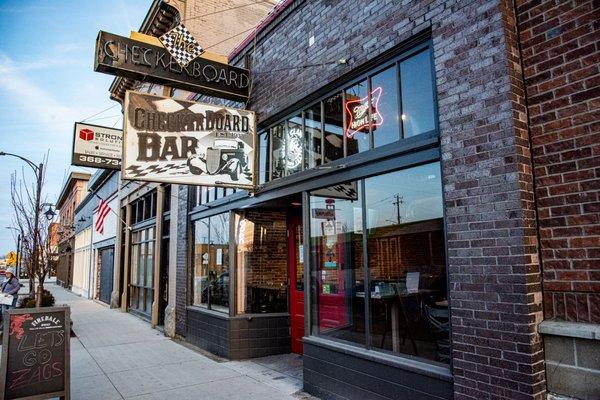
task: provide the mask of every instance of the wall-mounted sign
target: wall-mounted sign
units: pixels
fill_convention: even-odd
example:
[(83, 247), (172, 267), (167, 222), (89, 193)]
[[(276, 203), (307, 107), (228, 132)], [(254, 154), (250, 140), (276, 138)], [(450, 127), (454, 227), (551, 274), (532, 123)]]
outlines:
[(96, 43), (96, 49), (94, 71), (102, 72), (147, 82), (155, 83), (216, 97), (242, 102), (247, 100), (249, 93), (249, 85), (250, 79), (248, 70), (221, 63), (201, 57), (196, 58), (184, 67), (163, 47), (100, 31)]
[(163, 45), (176, 60), (180, 66), (185, 67), (194, 59), (204, 52), (204, 51), (186, 27), (181, 22), (179, 25), (164, 34), (159, 38)]
[(72, 165), (83, 166), (97, 168), (121, 170), (121, 158), (123, 134), (122, 130), (79, 122), (74, 123), (72, 162)]
[(47, 399), (57, 397), (64, 399), (70, 399), (70, 353), (69, 349), (70, 329), (70, 311), (68, 306), (31, 309), (10, 309), (5, 311), (3, 329), (1, 373), (0, 382), (0, 398), (7, 400), (24, 399)]
[(122, 179), (210, 186), (235, 187), (250, 189), (254, 187), (255, 158), (254, 153), (256, 136), (255, 115), (252, 111), (231, 108), (128, 91), (125, 98), (124, 146)]
[(359, 99), (346, 100), (345, 106), (347, 118), (346, 136), (352, 138), (356, 132), (368, 131), (370, 126), (372, 130), (377, 126), (383, 124), (383, 116), (380, 114), (378, 105), (383, 90), (380, 86), (371, 91), (370, 100), (370, 111), (369, 108), (369, 96)]

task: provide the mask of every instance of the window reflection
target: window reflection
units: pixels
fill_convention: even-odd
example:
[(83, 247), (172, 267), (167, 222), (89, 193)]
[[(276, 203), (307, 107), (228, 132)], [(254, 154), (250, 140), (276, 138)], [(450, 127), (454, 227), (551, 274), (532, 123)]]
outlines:
[(236, 272), (237, 276), (236, 289), (237, 299), (237, 314), (254, 313), (288, 312), (288, 267), (286, 225), (286, 212), (261, 210), (260, 212), (248, 211), (242, 214), (236, 215)]
[(322, 164), (322, 132), (321, 103), (319, 102), (306, 110), (304, 114), (305, 118), (305, 144), (306, 148), (305, 157), (305, 168), (313, 168)]
[(343, 157), (343, 115), (342, 94), (336, 94), (323, 101), (324, 109), (324, 123), (325, 133), (324, 148), (325, 152), (324, 157), (326, 163)]
[(366, 179), (365, 184), (367, 220), (367, 244), (369, 264), (371, 303), (370, 309), (371, 325), (371, 344), (373, 349), (413, 355), (432, 360), (448, 361), (449, 330), (436, 332), (437, 327), (428, 319), (434, 315), (440, 324), (449, 324), (447, 303), (441, 184), (439, 162)]
[(262, 184), (270, 180), (269, 177), (269, 158), (266, 156), (269, 152), (269, 148), (270, 132), (265, 132), (259, 136), (259, 151), (260, 149), (259, 158), (259, 183)]
[(276, 179), (285, 176), (285, 171), (286, 167), (285, 158), (286, 153), (285, 152), (285, 122), (281, 122), (283, 123), (278, 124), (271, 128), (272, 146), (271, 156), (272, 166), (272, 179)]
[(228, 312), (229, 302), (229, 213), (225, 213), (210, 217), (209, 226), (210, 227), (209, 236), (210, 243), (209, 252), (208, 291), (208, 300), (209, 308), (224, 312)]
[(376, 120), (372, 127), (372, 132), (374, 139), (374, 147), (380, 146), (398, 141), (400, 138), (399, 110), (397, 80), (397, 68), (394, 66), (383, 71), (372, 77), (371, 81), (372, 93), (372, 107), (375, 115), (379, 116), (380, 120)]
[[(312, 334), (358, 343), (374, 350), (415, 356), (432, 361), (448, 363), (449, 359), (449, 335), (450, 325), (447, 296), (440, 164), (433, 163), (311, 192), (310, 203), (310, 240), (312, 300)], [(364, 187), (364, 206), (360, 199), (361, 187)], [(370, 326), (370, 332), (365, 332), (365, 326)], [(363, 259), (369, 260), (365, 269)], [(367, 255), (362, 254), (366, 245)]]
[(404, 61), (400, 64), (402, 96), (402, 116), (404, 137), (410, 137), (435, 129), (433, 92), (432, 79), (432, 69), (429, 51), (424, 51)]
[(209, 219), (203, 219), (195, 222), (194, 225), (194, 235), (195, 239), (194, 250), (194, 261), (193, 304), (208, 306), (208, 288), (209, 282), (208, 278), (209, 264)]
[(357, 292), (364, 290), (364, 277), (362, 243), (362, 210), (358, 182), (328, 188), (311, 193), (310, 206), (311, 212), (310, 249), (312, 268), (311, 281), (315, 288), (316, 294), (313, 304), (313, 333), (338, 339), (364, 344), (365, 338), (364, 301), (357, 296)]
[(193, 304), (228, 313), (229, 299), (229, 213), (224, 213), (198, 220), (194, 222), (194, 235), (195, 239), (193, 261), (194, 268), (193, 297)]

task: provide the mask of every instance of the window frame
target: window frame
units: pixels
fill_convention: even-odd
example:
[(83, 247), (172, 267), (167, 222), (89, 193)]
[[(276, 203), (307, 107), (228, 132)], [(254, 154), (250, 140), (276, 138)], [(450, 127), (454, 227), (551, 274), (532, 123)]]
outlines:
[[(303, 191), (303, 208), (304, 244), (304, 252), (305, 318), (305, 335), (334, 343), (352, 347), (360, 351), (373, 351), (380, 357), (390, 357), (399, 362), (417, 362), (427, 369), (434, 367), (452, 370), (452, 357), (447, 364), (403, 353), (394, 354), (384, 351), (373, 350), (371, 328), (371, 300), (370, 291), (365, 291), (364, 315), (365, 333), (365, 343), (362, 344), (320, 334), (319, 327), (315, 325), (315, 315), (312, 304), (318, 304), (316, 300), (318, 297), (316, 281), (316, 269), (312, 262), (311, 251), (311, 202), (311, 191), (327, 188), (331, 185), (327, 185)], [(375, 174), (365, 175), (355, 179), (335, 181), (331, 183), (347, 183), (356, 181), (360, 188), (360, 196), (362, 220), (361, 224), (362, 230), (365, 234), (362, 238), (362, 258), (365, 289), (371, 286), (371, 274), (369, 264), (368, 237), (368, 220), (366, 202), (366, 180), (373, 177), (400, 171), (404, 171), (424, 165), (435, 163), (439, 163), (440, 167), (441, 200), (443, 213), (442, 218), (442, 234), (444, 243), (445, 259), (445, 277), (446, 293), (450, 296), (448, 264), (447, 230), (444, 188), (442, 169), (442, 162), (441, 157), (436, 159), (424, 159), (400, 167), (392, 168)], [(452, 337), (452, 324), (450, 323), (449, 337)], [(452, 341), (450, 341), (450, 354), (452, 354)], [(449, 304), (448, 309), (451, 315), (451, 309)]]
[[(345, 133), (343, 139), (343, 157), (329, 162), (325, 162), (325, 131), (324, 100), (330, 97), (341, 93), (343, 100), (345, 90), (364, 80), (367, 82), (369, 103), (371, 103), (370, 89), (372, 77), (373, 77), (391, 67), (395, 68), (398, 109), (399, 116), (401, 116), (403, 107), (402, 102), (400, 63), (424, 51), (428, 51), (430, 58), (430, 70), (433, 95), (434, 129), (411, 137), (428, 136), (432, 134), (439, 136), (439, 124), (435, 69), (432, 40), (428, 39), (388, 57), (376, 64), (370, 63), (364, 66), (350, 78), (336, 82), (333, 89), (326, 89), (315, 96), (309, 98), (286, 110), (284, 114), (277, 116), (262, 123), (257, 131), (257, 135), (269, 134), (273, 127), (301, 114), (303, 121), (303, 132), (306, 128), (304, 115), (306, 110), (320, 103), (321, 107), (321, 136), (322, 140), (321, 155), (322, 165), (310, 168), (304, 168), (304, 161), (300, 171), (288, 176), (272, 179), (272, 162), (269, 151), (266, 151), (268, 172), (266, 182), (258, 187), (267, 185), (272, 182), (283, 180), (306, 171), (322, 168), (340, 160), (350, 160), (359, 155), (366, 154), (377, 157), (373, 150), (385, 148), (392, 146), (400, 148), (403, 141), (411, 138), (404, 138), (404, 128), (401, 119), (399, 123), (399, 140), (394, 142), (374, 148), (374, 138), (372, 134), (372, 127), (369, 127), (369, 140), (370, 146), (368, 150), (351, 155), (347, 154), (347, 139)], [(343, 131), (346, 125), (346, 113), (343, 109)], [(272, 134), (270, 134), (268, 150), (272, 151)], [(260, 159), (260, 151), (257, 155), (259, 166), (264, 161)], [(369, 116), (371, 111), (369, 106)]]
[[(234, 239), (232, 228), (233, 220), (236, 214), (231, 210), (223, 212), (215, 213), (206, 216), (192, 215), (189, 216), (190, 229), (189, 230), (191, 239), (189, 247), (190, 251), (188, 271), (192, 279), (189, 279), (188, 285), (190, 292), (188, 307), (219, 313), (218, 315), (224, 315), (233, 316), (233, 312), (235, 308), (232, 303), (235, 299), (233, 291), (235, 285), (233, 284), (235, 277), (235, 257), (231, 257), (235, 249), (235, 244), (231, 244)], [(209, 300), (206, 304), (194, 304), (194, 280), (195, 274), (194, 270), (195, 264), (195, 246), (196, 242), (195, 235), (195, 224), (202, 220), (206, 220), (206, 224), (208, 232), (209, 258), (210, 257), (211, 233), (210, 219), (218, 216), (222, 214), (228, 214), (229, 221), (228, 226), (229, 253), (228, 258), (229, 265), (227, 267), (229, 275), (228, 308), (228, 312), (212, 308)]]

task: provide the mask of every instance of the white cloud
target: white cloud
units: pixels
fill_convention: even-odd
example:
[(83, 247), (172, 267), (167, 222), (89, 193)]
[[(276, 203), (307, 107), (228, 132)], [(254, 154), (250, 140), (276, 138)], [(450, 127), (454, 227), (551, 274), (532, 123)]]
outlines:
[(37, 122), (49, 124), (66, 123), (72, 124), (77, 118), (77, 112), (71, 108), (62, 104), (50, 93), (38, 86), (23, 73), (28, 70), (42, 68), (49, 65), (42, 60), (30, 62), (20, 63), (15, 62), (9, 57), (0, 53), (0, 88), (2, 88), (5, 95), (9, 96), (23, 111), (30, 112), (36, 112)]

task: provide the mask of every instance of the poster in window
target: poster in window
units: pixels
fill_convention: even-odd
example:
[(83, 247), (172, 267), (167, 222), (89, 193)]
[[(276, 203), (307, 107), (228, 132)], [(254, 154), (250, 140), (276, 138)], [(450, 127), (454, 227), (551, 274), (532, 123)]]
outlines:
[(143, 181), (253, 189), (255, 182), (255, 150), (256, 138), (255, 115), (252, 111), (128, 91), (125, 98), (124, 146), (122, 172), (123, 179)]

